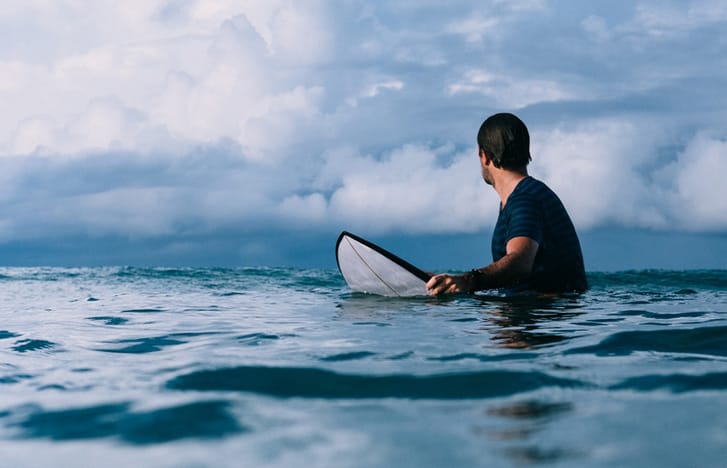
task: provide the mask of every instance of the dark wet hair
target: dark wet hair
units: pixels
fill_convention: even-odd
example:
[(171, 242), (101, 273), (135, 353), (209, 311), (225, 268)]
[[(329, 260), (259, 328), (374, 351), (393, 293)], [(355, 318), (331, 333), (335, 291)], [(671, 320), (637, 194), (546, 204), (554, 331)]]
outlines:
[(517, 170), (523, 168), (532, 160), (529, 149), (529, 133), (525, 124), (516, 116), (510, 113), (498, 113), (486, 119), (480, 127), (477, 138), (479, 147), (483, 150), (493, 162), (495, 167), (511, 170)]

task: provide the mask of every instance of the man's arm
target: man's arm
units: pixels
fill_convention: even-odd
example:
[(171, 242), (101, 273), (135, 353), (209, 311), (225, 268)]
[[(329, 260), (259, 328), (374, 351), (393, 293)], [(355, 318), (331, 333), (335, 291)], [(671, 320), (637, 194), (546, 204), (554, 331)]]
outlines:
[(534, 240), (528, 237), (521, 236), (510, 239), (506, 246), (506, 255), (497, 261), (483, 268), (461, 275), (453, 275), (441, 274), (433, 276), (426, 285), (428, 290), (431, 295), (468, 292), (473, 292), (477, 290), (489, 289), (507, 286), (531, 274), (539, 244)]

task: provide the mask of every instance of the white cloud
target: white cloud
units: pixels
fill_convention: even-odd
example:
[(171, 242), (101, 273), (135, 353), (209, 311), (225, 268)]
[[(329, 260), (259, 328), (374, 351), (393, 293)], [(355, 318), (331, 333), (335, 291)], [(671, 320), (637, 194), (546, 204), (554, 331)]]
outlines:
[(81, 233), (149, 237), (189, 232), (208, 233), (292, 225), (311, 230), (339, 227), (379, 232), (456, 233), (486, 229), (496, 221), (497, 197), (481, 180), (473, 145), (478, 126), (489, 113), (506, 110), (520, 114), (531, 129), (534, 161), (531, 171), (558, 191), (581, 229), (613, 224), (660, 229), (727, 231), (725, 196), (715, 178), (724, 168), (726, 110), (722, 31), (727, 21), (727, 8), (717, 1), (662, 2), (640, 1), (637, 6), (570, 4), (566, 13), (558, 2), (377, 2), (156, 0), (117, 2), (32, 0), (5, 2), (0, 18), (6, 39), (0, 46), (0, 238)]
[(52, 118), (41, 116), (26, 119), (18, 123), (17, 127), (10, 140), (8, 152), (12, 154), (32, 154), (38, 152), (42, 152), (47, 149), (56, 147), (58, 139), (57, 133), (58, 133), (57, 125)]
[(476, 43), (480, 42), (489, 34), (496, 30), (499, 22), (498, 18), (490, 17), (475, 16), (449, 24), (446, 29), (449, 33), (463, 35), (469, 43)]
[(723, 23), (727, 20), (727, 4), (719, 0), (692, 0), (685, 2), (639, 2), (636, 7), (636, 12), (632, 26), (635, 31), (640, 31), (652, 37), (665, 38), (683, 34), (701, 27)]
[(590, 15), (581, 21), (581, 26), (588, 36), (597, 42), (604, 43), (612, 39), (612, 34), (603, 18), (596, 15)]
[(322, 224), (326, 222), (328, 207), (327, 199), (321, 193), (314, 193), (302, 196), (297, 194), (286, 197), (278, 207), (278, 211), (281, 217), (289, 222), (298, 223), (305, 225), (312, 223)]
[(700, 132), (691, 139), (683, 150), (664, 158), (659, 155), (660, 142), (668, 139), (668, 129), (658, 129), (654, 122), (626, 122), (604, 122), (586, 125), (565, 131), (560, 129), (535, 134), (533, 172), (548, 182), (561, 197), (579, 228), (588, 228), (608, 224), (651, 229), (718, 232), (727, 230), (727, 191), (721, 180), (727, 168), (727, 141), (708, 132)]
[(686, 230), (701, 231), (727, 231), (727, 187), (724, 183), (724, 176), (727, 172), (727, 140), (713, 137), (704, 132), (695, 136), (679, 156), (676, 162), (663, 169), (662, 176), (669, 177), (674, 181), (667, 196), (672, 209), (672, 215)]
[(401, 80), (392, 80), (371, 84), (362, 94), (366, 97), (374, 97), (378, 95), (382, 90), (392, 90), (399, 91), (404, 87), (404, 83)]
[[(383, 232), (391, 231), (408, 232), (473, 232), (488, 224), (497, 203), (487, 203), (478, 163), (474, 150), (465, 153), (451, 154), (451, 148), (436, 148), (408, 145), (386, 154), (381, 160), (369, 157), (347, 155), (353, 159), (347, 169), (338, 174), (340, 184), (333, 192), (330, 198), (331, 216), (340, 223), (368, 231)], [(452, 160), (447, 164), (442, 163), (449, 155)]]
[[(150, 133), (138, 128), (123, 129), (120, 116), (100, 115), (99, 100), (116, 101), (119, 107), (137, 112), (136, 123), (154, 131), (164, 129), (175, 138), (200, 142), (213, 142), (223, 138), (232, 138), (256, 151), (264, 151), (275, 138), (272, 134), (257, 135), (261, 120), (278, 117), (283, 111), (293, 119), (296, 113), (309, 114), (315, 111), (315, 103), (309, 102), (311, 96), (320, 96), (323, 87), (306, 84), (310, 66), (328, 58), (330, 40), (325, 12), (313, 3), (304, 7), (293, 2), (269, 2), (263, 9), (254, 2), (219, 4), (198, 1), (190, 3), (181, 19), (173, 22), (156, 21), (164, 3), (125, 2), (126, 7), (90, 8), (83, 17), (96, 14), (96, 19), (114, 18), (105, 25), (111, 30), (90, 29), (84, 46), (77, 46), (42, 65), (14, 60), (0, 63), (4, 78), (0, 85), (0, 92), (13, 112), (6, 112), (2, 121), (5, 134), (0, 134), (6, 154), (28, 149), (27, 143), (18, 146), (12, 142), (13, 133), (24, 132), (11, 122), (36, 121), (40, 118), (53, 120), (62, 134), (53, 142), (60, 153), (115, 148), (122, 133), (127, 147), (145, 146), (136, 136)], [(84, 2), (69, 3), (66, 10), (36, 2), (26, 8), (51, 22), (75, 21), (72, 16), (83, 9)], [(246, 13), (257, 19), (257, 28), (249, 22)], [(80, 125), (89, 131), (72, 132)], [(62, 30), (48, 36), (64, 35)], [(89, 128), (97, 124), (104, 128)]]
[(468, 43), (473, 44), (493, 39), (501, 39), (505, 36), (502, 32), (520, 19), (522, 14), (528, 15), (539, 14), (547, 9), (547, 2), (543, 0), (523, 0), (517, 1), (509, 0), (492, 0), (488, 2), (473, 3), (471, 7), (464, 10), (469, 14), (465, 18), (461, 16), (447, 24), (445, 31), (449, 33), (463, 36)]
[(546, 132), (537, 132), (532, 135), (533, 174), (547, 182), (562, 199), (577, 226), (581, 228), (589, 228), (604, 224), (617, 224), (635, 227), (662, 228), (666, 226), (665, 207), (656, 200), (648, 176), (641, 169), (653, 163), (657, 156), (657, 143), (663, 132), (630, 122), (596, 121), (565, 130), (560, 128)]
[(562, 84), (553, 80), (527, 78), (515, 80), (511, 76), (495, 74), (480, 70), (468, 70), (460, 81), (450, 84), (448, 88), (451, 94), (468, 93), (479, 93), (489, 98), (494, 106), (501, 108), (520, 108), (540, 102), (567, 100), (576, 98), (576, 90), (567, 88)]

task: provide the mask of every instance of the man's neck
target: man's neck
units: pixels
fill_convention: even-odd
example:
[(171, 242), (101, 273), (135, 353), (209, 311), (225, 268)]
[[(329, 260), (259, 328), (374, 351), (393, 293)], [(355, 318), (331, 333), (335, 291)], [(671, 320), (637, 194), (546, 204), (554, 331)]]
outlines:
[(498, 194), (501, 200), (501, 208), (505, 207), (507, 200), (519, 183), (521, 181), (528, 176), (527, 170), (517, 172), (508, 170), (501, 170), (495, 180), (493, 186), (495, 190)]

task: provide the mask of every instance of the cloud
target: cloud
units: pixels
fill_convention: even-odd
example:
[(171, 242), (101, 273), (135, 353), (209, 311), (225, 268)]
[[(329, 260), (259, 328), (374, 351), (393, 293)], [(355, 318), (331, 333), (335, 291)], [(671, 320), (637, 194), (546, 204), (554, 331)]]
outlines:
[(469, 233), (490, 228), (497, 216), (497, 196), (481, 180), (474, 145), (477, 128), (488, 114), (504, 110), (518, 113), (531, 128), (534, 161), (531, 172), (551, 185), (563, 199), (580, 230), (613, 225), (651, 229), (726, 232), (724, 195), (716, 178), (724, 168), (727, 109), (722, 58), (727, 11), (718, 1), (612, 3), (607, 6), (550, 1), (348, 2), (157, 0), (107, 4), (77, 0), (56, 1), (11, 1), (0, 13), (0, 24), (7, 36), (0, 50), (0, 240), (67, 236), (114, 236), (146, 238), (225, 235), (292, 228), (311, 232), (346, 228), (375, 233)]
[[(252, 154), (265, 151), (276, 138), (271, 134), (281, 129), (274, 124), (283, 116), (304, 118), (314, 113), (323, 88), (306, 82), (307, 68), (327, 58), (331, 44), (324, 10), (311, 4), (304, 9), (290, 2), (268, 2), (265, 8), (252, 3), (245, 7), (205, 2), (169, 3), (156, 1), (145, 7), (143, 2), (129, 2), (127, 7), (92, 8), (86, 13), (99, 19), (115, 18), (108, 23), (110, 32), (92, 28), (84, 42), (78, 39), (66, 50), (39, 65), (32, 62), (39, 57), (32, 53), (23, 61), (0, 62), (3, 75), (17, 77), (0, 84), (0, 90), (10, 105), (2, 120), (4, 154), (21, 154), (29, 150), (27, 122), (42, 120), (55, 122), (55, 130), (42, 132), (44, 146), (65, 153), (116, 148), (122, 136), (126, 148), (147, 148), (149, 133), (170, 134), (174, 139), (208, 143), (231, 138), (250, 148)], [(82, 9), (84, 2), (74, 2), (64, 11), (32, 1), (25, 13), (35, 13), (53, 25), (57, 31), (45, 32), (48, 41), (66, 36), (60, 25)], [(172, 5), (177, 5), (175, 21), (168, 20)], [(246, 14), (257, 21), (254, 26)]]
[(650, 2), (641, 2), (637, 4), (634, 20), (633, 28), (649, 36), (660, 38), (679, 36), (707, 26), (723, 24), (727, 19), (727, 5), (717, 0), (699, 0), (688, 2), (685, 6), (684, 2), (666, 2), (658, 6)]
[(727, 141), (724, 137), (716, 138), (705, 131), (696, 135), (679, 155), (677, 161), (663, 168), (660, 175), (674, 181), (666, 195), (669, 199), (673, 218), (682, 226), (691, 231), (711, 231), (724, 232), (727, 228), (727, 188), (723, 182), (723, 176), (727, 170)]
[[(612, 223), (643, 227), (661, 223), (660, 214), (653, 211), (652, 201), (639, 169), (654, 157), (654, 141), (658, 135), (643, 133), (641, 128), (629, 122), (614, 122), (607, 120), (599, 122), (592, 122), (566, 130), (558, 128), (543, 134), (534, 133), (533, 158), (532, 172), (549, 183), (564, 201), (577, 225), (583, 228)], [(633, 142), (641, 139), (638, 149), (634, 148)]]
[[(343, 155), (347, 160), (343, 165), (338, 154), (332, 154), (329, 162), (338, 168), (334, 177), (338, 185), (330, 196), (329, 210), (332, 218), (344, 226), (375, 232), (406, 232), (429, 233), (472, 232), (484, 226), (495, 212), (494, 205), (489, 209), (483, 196), (484, 190), (474, 149), (463, 153), (452, 154), (452, 148), (435, 148), (407, 145), (386, 154), (379, 160), (369, 157), (354, 155)], [(331, 171), (324, 167), (323, 172), (331, 178)]]
[(499, 23), (498, 19), (494, 17), (483, 17), (478, 15), (473, 17), (457, 21), (448, 25), (447, 30), (450, 33), (464, 36), (467, 42), (472, 43), (480, 43), (485, 37), (493, 32)]
[(525, 79), (516, 81), (505, 75), (497, 75), (481, 70), (471, 70), (466, 72), (462, 80), (449, 85), (449, 90), (452, 95), (463, 93), (479, 93), (487, 97), (494, 107), (517, 109), (540, 102), (570, 100), (577, 98), (575, 90), (570, 90), (555, 80)]

